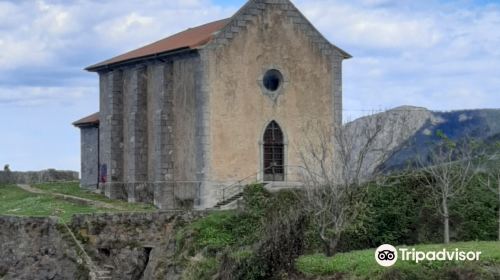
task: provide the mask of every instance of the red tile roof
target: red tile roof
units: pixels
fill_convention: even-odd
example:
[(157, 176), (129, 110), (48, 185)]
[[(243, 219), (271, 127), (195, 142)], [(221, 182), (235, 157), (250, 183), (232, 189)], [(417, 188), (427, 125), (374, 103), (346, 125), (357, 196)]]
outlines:
[(86, 70), (91, 71), (95, 71), (99, 68), (110, 65), (135, 59), (143, 58), (182, 49), (195, 49), (208, 43), (212, 38), (214, 33), (220, 30), (228, 23), (230, 19), (225, 19), (213, 22), (189, 29), (140, 48), (126, 53), (94, 65), (87, 67)]
[(91, 115), (74, 122), (73, 125), (78, 127), (92, 125), (98, 125), (99, 123), (99, 112), (98, 112)]

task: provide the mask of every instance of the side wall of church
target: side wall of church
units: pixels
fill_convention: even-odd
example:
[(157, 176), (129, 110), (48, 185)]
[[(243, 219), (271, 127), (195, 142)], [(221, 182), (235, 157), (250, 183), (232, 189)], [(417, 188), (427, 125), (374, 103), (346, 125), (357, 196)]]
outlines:
[(102, 183), (107, 197), (131, 201), (152, 202), (163, 210), (194, 205), (199, 185), (197, 177), (197, 127), (198, 82), (200, 60), (198, 54), (192, 53), (135, 65), (127, 66), (100, 73), (101, 92), (100, 101), (101, 123), (100, 127), (101, 163), (100, 170), (104, 175), (106, 183)]
[(92, 125), (90, 126), (86, 126), (80, 127), (81, 139), (81, 172), (80, 187), (87, 189), (94, 190), (97, 188), (98, 180), (98, 167), (99, 163), (98, 152), (99, 130), (98, 126)]

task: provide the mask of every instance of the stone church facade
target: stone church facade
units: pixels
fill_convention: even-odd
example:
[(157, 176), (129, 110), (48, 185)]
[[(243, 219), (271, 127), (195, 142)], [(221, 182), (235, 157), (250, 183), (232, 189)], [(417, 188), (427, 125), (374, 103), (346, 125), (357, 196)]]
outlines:
[(312, 121), (321, 120), (330, 125), (342, 123), (342, 60), (350, 58), (349, 54), (328, 42), (289, 0), (250, 0), (232, 17), (187, 30), (141, 48), (89, 67), (85, 70), (98, 73), (100, 83), (100, 112), (73, 123), (82, 130), (82, 187), (102, 189), (107, 197), (132, 201), (152, 202), (161, 209), (188, 207), (200, 209), (211, 208), (223, 199), (225, 188), (254, 181), (296, 181), (295, 166), (300, 166), (299, 146), (306, 126)]

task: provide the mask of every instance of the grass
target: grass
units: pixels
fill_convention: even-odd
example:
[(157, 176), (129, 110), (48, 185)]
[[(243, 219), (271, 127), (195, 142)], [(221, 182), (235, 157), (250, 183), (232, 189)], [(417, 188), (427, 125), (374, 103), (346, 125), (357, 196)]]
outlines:
[(259, 239), (259, 232), (262, 226), (261, 217), (257, 215), (246, 212), (230, 210), (224, 211), (216, 211), (211, 213), (204, 217), (197, 220), (190, 224), (185, 226), (182, 230), (178, 231), (176, 238), (178, 242), (183, 243), (183, 239), (187, 238), (191, 238), (191, 245), (195, 251), (199, 251), (203, 249), (207, 249), (212, 251), (217, 250), (221, 250), (228, 247), (235, 246), (237, 247), (251, 245)]
[(80, 187), (78, 182), (66, 182), (62, 183), (51, 183), (37, 184), (32, 186), (50, 193), (56, 193), (74, 196), (78, 197), (107, 203), (127, 211), (152, 211), (156, 209), (153, 205), (145, 203), (130, 203), (125, 201), (119, 200), (112, 200), (100, 194), (95, 193), (81, 188)]
[[(0, 185), (0, 215), (40, 217), (55, 216), (60, 217), (63, 221), (68, 222), (74, 214), (104, 213), (105, 212), (124, 212), (106, 208), (97, 207), (90, 205), (69, 201), (56, 197), (50, 194), (33, 194), (25, 191), (13, 185)], [(155, 207), (144, 204), (130, 204), (130, 206), (125, 202), (110, 200), (100, 195), (99, 201), (122, 206), (127, 212), (144, 211), (151, 211)], [(61, 184), (48, 184), (44, 186), (47, 188), (56, 188), (61, 191), (69, 183)], [(74, 190), (74, 186), (72, 182), (68, 188), (73, 189), (68, 191), (73, 195), (78, 192)], [(98, 194), (88, 194), (94, 196)]]
[[(219, 250), (226, 247), (234, 245), (243, 239), (240, 232), (242, 220), (246, 222), (245, 217), (234, 211), (220, 211), (211, 213), (205, 217), (201, 218), (185, 227), (177, 233), (177, 242), (184, 243), (184, 238), (192, 238), (189, 243), (192, 248), (192, 254), (205, 248), (212, 250)], [(244, 223), (247, 225), (251, 225), (251, 223)], [(251, 230), (245, 233), (250, 234)]]
[(43, 190), (49, 192), (59, 193), (62, 194), (75, 196), (99, 201), (104, 201), (109, 199), (99, 194), (91, 192), (81, 188), (80, 187), (78, 182), (65, 182), (63, 183), (45, 183), (32, 185), (32, 187)]
[[(379, 277), (385, 273), (388, 269), (404, 271), (427, 269), (438, 269), (444, 266), (458, 266), (466, 264), (466, 262), (448, 261), (426, 261), (417, 263), (408, 261), (401, 261), (399, 257), (397, 264), (390, 268), (385, 268), (378, 265), (375, 260), (374, 255), (375, 249), (370, 249), (366, 250), (354, 251), (346, 253), (340, 253), (332, 257), (326, 257), (322, 254), (301, 256), (296, 262), (296, 266), (299, 271), (307, 275), (315, 276), (336, 275), (334, 274), (349, 275), (354, 278), (371, 279)], [(411, 250), (413, 248), (419, 251), (438, 251), (444, 248), (453, 252), (456, 248), (463, 251), (481, 251), (480, 262), (467, 262), (468, 263), (477, 263), (487, 265), (496, 265), (500, 264), (500, 242), (485, 242), (467, 242), (453, 243), (446, 246), (442, 244), (419, 245), (407, 247)]]

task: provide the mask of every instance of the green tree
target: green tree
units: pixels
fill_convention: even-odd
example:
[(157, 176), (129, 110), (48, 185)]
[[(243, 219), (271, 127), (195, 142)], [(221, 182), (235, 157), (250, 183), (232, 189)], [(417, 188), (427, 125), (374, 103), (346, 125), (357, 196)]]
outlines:
[(435, 148), (432, 149), (426, 158), (419, 157), (417, 161), (419, 166), (426, 176), (423, 176), (433, 196), (437, 210), (442, 217), (443, 225), (443, 240), (445, 244), (449, 244), (450, 240), (450, 212), (449, 208), (450, 200), (461, 194), (472, 178), (473, 170), (472, 160), (474, 143), (468, 140), (458, 143), (450, 139), (439, 130), (436, 134), (440, 139)]
[(500, 140), (493, 145), (493, 152), (488, 154), (481, 157), (479, 170), (480, 174), (479, 177), (482, 184), (484, 186), (494, 193), (498, 199), (498, 239), (500, 242)]

